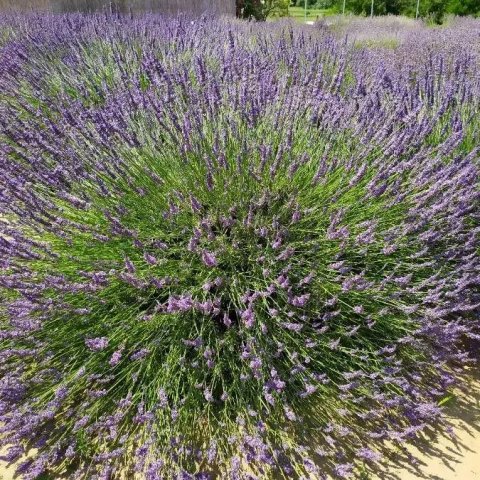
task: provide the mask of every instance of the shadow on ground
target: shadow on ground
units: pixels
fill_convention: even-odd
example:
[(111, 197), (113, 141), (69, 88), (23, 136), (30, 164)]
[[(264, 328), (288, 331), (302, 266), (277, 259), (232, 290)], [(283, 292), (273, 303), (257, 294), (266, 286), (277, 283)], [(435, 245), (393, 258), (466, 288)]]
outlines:
[(450, 426), (447, 431), (438, 429), (428, 429), (422, 436), (399, 449), (394, 453), (374, 471), (372, 479), (391, 480), (412, 480), (416, 479), (435, 480), (449, 480), (453, 479), (466, 480), (480, 479), (480, 370), (477, 368), (469, 373), (462, 388), (454, 391), (455, 396), (444, 409)]

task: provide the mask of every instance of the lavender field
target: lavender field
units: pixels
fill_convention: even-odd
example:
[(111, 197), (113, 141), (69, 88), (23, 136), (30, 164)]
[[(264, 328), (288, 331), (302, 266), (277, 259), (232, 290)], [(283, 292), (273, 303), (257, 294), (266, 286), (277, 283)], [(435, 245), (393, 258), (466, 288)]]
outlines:
[(451, 434), (452, 427), (444, 409), (478, 372), (480, 333), (480, 20), (456, 18), (440, 29), (401, 19), (328, 20), (309, 27), (289, 22), (261, 23), (185, 16), (46, 14), (0, 14), (0, 446), (2, 463), (16, 470), (18, 479), (152, 480), (197, 479), (251, 480), (357, 478), (382, 478), (385, 461), (402, 451), (412, 463), (416, 462), (406, 447), (433, 434)]

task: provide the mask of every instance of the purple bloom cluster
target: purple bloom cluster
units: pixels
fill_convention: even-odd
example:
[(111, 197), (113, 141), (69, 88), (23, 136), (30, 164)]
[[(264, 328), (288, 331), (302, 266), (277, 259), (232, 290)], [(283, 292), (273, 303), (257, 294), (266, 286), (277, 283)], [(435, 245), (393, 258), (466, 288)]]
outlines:
[[(8, 33), (0, 45), (0, 349), (0, 420), (5, 461), (18, 463), (17, 472), (24, 480), (71, 471), (71, 478), (113, 479), (128, 476), (148, 479), (193, 478), (346, 478), (356, 475), (358, 464), (373, 465), (388, 453), (388, 445), (408, 441), (433, 423), (445, 424), (439, 404), (473, 359), (469, 346), (479, 339), (480, 227), (480, 100), (479, 59), (472, 38), (480, 34), (480, 23), (468, 21), (468, 34), (457, 24), (463, 44), (447, 28), (442, 34), (446, 47), (437, 46), (434, 35), (423, 33), (417, 45), (405, 42), (395, 52), (349, 44), (322, 27), (307, 30), (292, 24), (257, 24), (205, 19), (87, 15), (0, 16), (0, 24)], [(394, 60), (408, 54), (408, 63)]]

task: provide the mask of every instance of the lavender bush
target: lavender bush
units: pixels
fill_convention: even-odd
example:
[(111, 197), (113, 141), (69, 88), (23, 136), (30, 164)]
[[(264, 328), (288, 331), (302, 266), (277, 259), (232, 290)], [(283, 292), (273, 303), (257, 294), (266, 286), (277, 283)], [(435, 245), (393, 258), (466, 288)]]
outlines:
[(445, 49), (430, 34), (396, 52), (354, 47), (322, 28), (308, 29), (286, 23), (263, 25), (182, 17), (2, 16), (0, 58), (0, 197), (1, 443), (5, 462), (14, 463), (21, 478), (128, 479), (257, 479), (351, 477), (373, 468), (387, 452), (431, 428), (445, 425), (440, 407), (473, 357), (470, 343), (479, 337), (479, 132), (478, 23), (468, 23), (470, 42), (459, 42), (447, 29)]

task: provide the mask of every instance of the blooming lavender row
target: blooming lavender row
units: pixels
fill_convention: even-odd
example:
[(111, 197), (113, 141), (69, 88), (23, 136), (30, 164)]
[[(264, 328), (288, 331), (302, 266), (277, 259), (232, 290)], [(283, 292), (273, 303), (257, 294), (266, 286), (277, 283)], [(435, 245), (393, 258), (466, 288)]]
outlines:
[(0, 49), (0, 312), (1, 330), (0, 443), (22, 479), (59, 475), (74, 479), (347, 478), (376, 466), (393, 445), (401, 446), (432, 425), (447, 427), (439, 405), (474, 358), (469, 348), (479, 337), (479, 80), (475, 41), (437, 46), (433, 36), (423, 35), (406, 63), (386, 61), (392, 52), (355, 47), (320, 28), (306, 30), (290, 24), (260, 25), (230, 21), (187, 18), (31, 15), (1, 17), (0, 26), (5, 33)]

